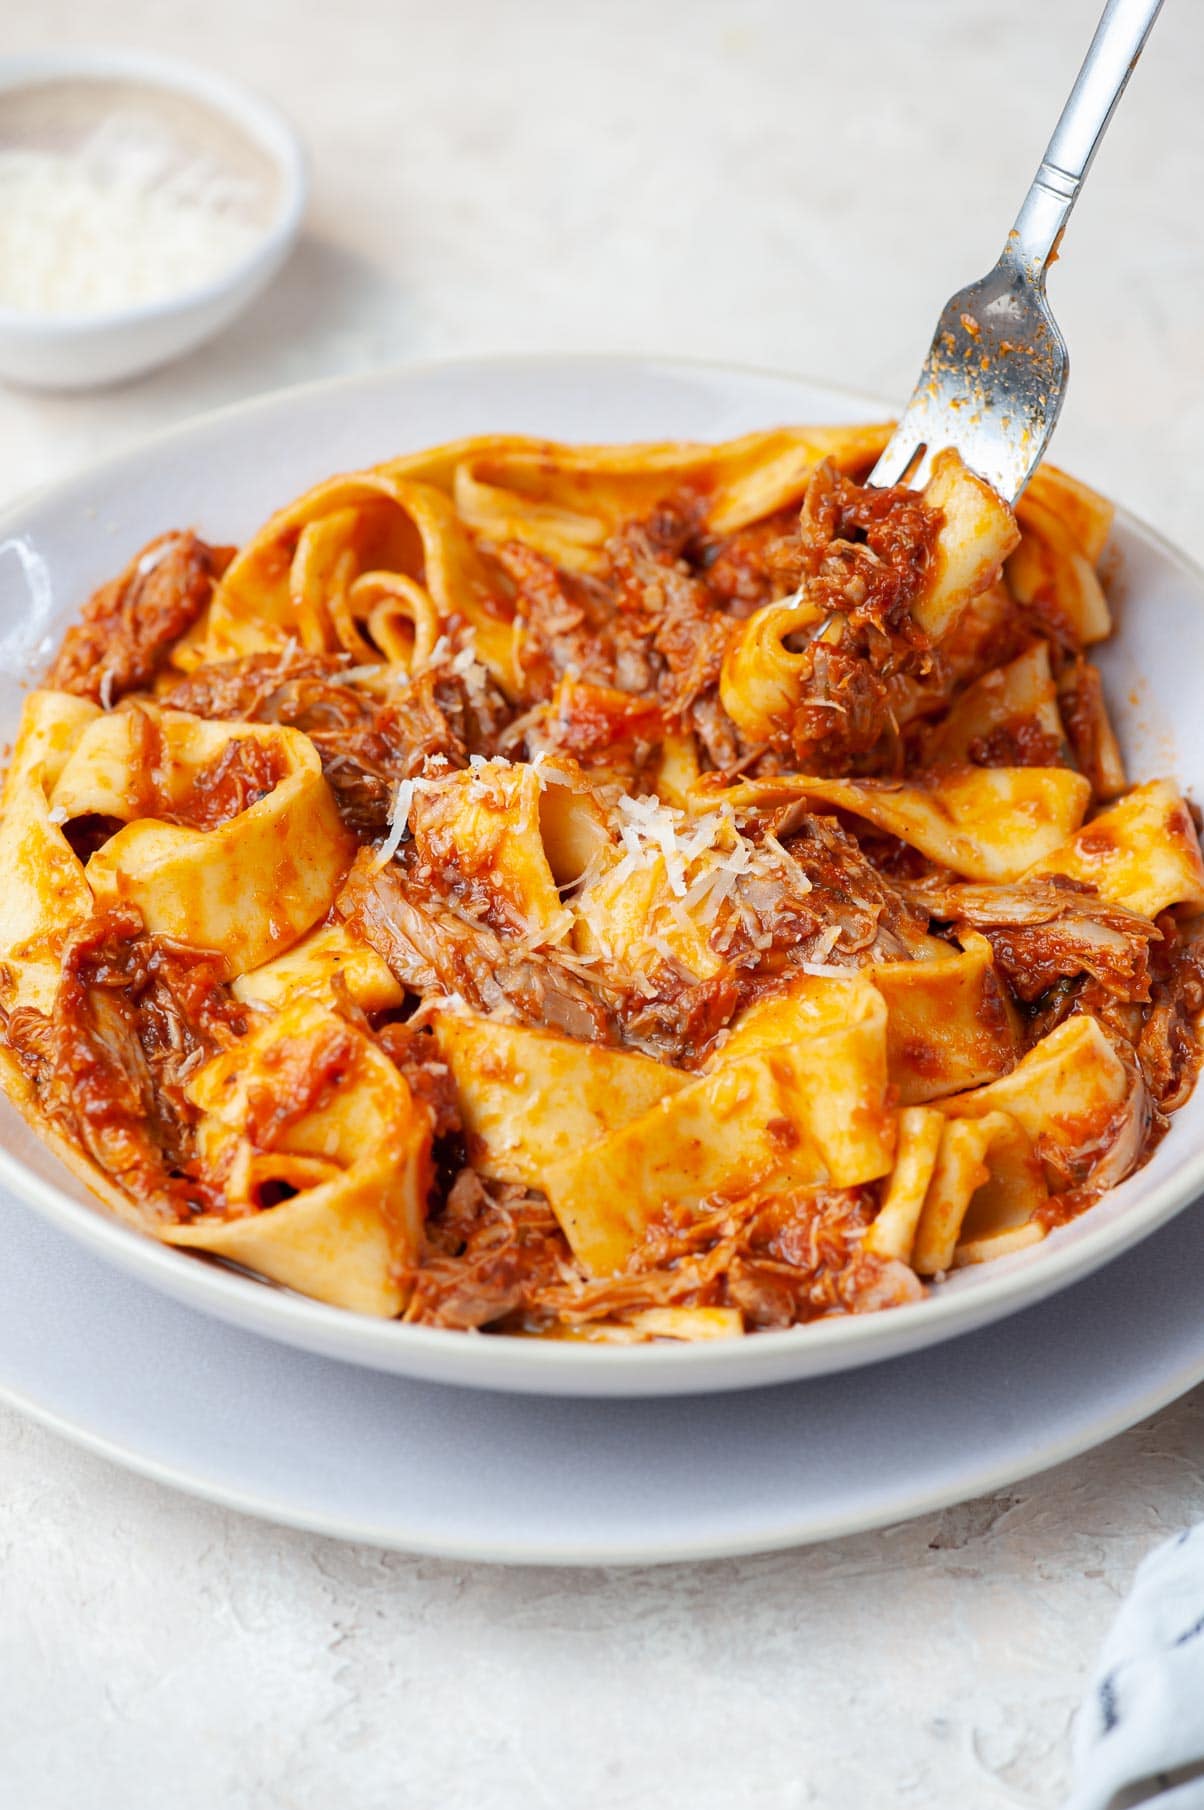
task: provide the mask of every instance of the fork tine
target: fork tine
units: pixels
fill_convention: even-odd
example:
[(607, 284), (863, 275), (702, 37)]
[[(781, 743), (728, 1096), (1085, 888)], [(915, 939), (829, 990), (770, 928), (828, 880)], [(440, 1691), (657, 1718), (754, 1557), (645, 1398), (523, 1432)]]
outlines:
[[(872, 471), (869, 481), (874, 485), (884, 487), (901, 482), (917, 453), (924, 445), (916, 423), (909, 419), (911, 412), (910, 408), (900, 420), (891, 438)], [(924, 457), (929, 457), (925, 448)]]

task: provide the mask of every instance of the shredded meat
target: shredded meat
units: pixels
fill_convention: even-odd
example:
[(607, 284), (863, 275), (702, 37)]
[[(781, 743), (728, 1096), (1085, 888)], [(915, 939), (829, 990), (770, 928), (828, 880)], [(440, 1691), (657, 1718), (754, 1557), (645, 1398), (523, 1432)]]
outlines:
[(1199, 1026), (1204, 1007), (1204, 920), (1196, 919), (1184, 924), (1166, 912), (1158, 921), (1162, 941), (1154, 947), (1154, 976), (1150, 997), (1136, 1045), (1136, 1056), (1146, 1083), (1161, 1113), (1170, 1114), (1184, 1103), (1194, 1088), (1200, 1064)]
[(632, 744), (659, 742), (666, 726), (662, 708), (655, 696), (648, 698), (573, 678), (566, 678), (558, 688), (552, 708), (524, 726), (527, 748), (562, 753), (581, 760), (602, 758), (612, 767)]
[(168, 821), (177, 821), (202, 830), (214, 830), (250, 808), (270, 794), (283, 775), (275, 752), (269, 744), (253, 738), (237, 738), (226, 744), (219, 754), (192, 774), (185, 796), (175, 802), (174, 810), (156, 810), (154, 814)]
[(1047, 732), (1034, 717), (1017, 717), (998, 726), (985, 736), (972, 738), (967, 753), (972, 764), (991, 767), (1026, 766), (1049, 767), (1067, 764), (1061, 739)]
[[(183, 786), (171, 766), (159, 720), (132, 700), (121, 711), (133, 729), (132, 767), (140, 782), (139, 808), (143, 815), (162, 821), (208, 831), (221, 826), (270, 794), (283, 775), (277, 749), (255, 737), (233, 737), (210, 759), (189, 775)], [(78, 829), (73, 840), (82, 856)]]
[(697, 564), (704, 574), (711, 595), (731, 617), (742, 620), (790, 586), (782, 549), (797, 528), (798, 510), (783, 509), (726, 537), (703, 537)]
[(376, 1041), (406, 1079), (414, 1096), (430, 1108), (435, 1138), (440, 1140), (456, 1136), (462, 1131), (459, 1103), (448, 1066), (441, 1058), (430, 1028), (414, 1026), (404, 1020), (391, 1020), (379, 1026), (375, 1032)]
[(50, 686), (91, 698), (95, 702), (113, 703), (130, 691), (150, 687), (173, 644), (195, 623), (209, 603), (215, 583), (231, 559), (234, 549), (210, 547), (189, 532), (167, 534), (145, 546), (121, 577), (100, 588), (83, 608), (80, 621), (70, 627), (45, 682)]
[(1058, 709), (1073, 754), (1075, 767), (1088, 778), (1097, 797), (1106, 799), (1123, 787), (1123, 774), (1107, 713), (1099, 671), (1080, 654), (1067, 663), (1058, 681)]
[(496, 1322), (522, 1309), (573, 1269), (566, 1240), (546, 1203), (513, 1185), (484, 1182), (471, 1168), (463, 1168), (457, 1176), (441, 1209), (435, 1212), (428, 1226), (428, 1249), (421, 1264), (409, 1276), (414, 1290), (404, 1318), (411, 1322), (470, 1330)]
[(910, 959), (927, 939), (927, 920), (865, 857), (852, 835), (831, 818), (797, 814), (781, 844), (783, 859), (737, 879), (730, 890), (730, 909), (711, 931), (710, 946), (725, 959), (724, 971), (703, 981), (667, 966), (620, 994), (617, 1010), (624, 1041), (645, 1053), (688, 1069), (700, 1066), (713, 1054), (719, 1035), (738, 1013), (761, 995), (782, 989), (801, 963), (856, 967), (868, 960)]
[(625, 1270), (613, 1277), (551, 1285), (530, 1298), (531, 1309), (551, 1312), (571, 1325), (626, 1315), (659, 1305), (738, 1306), (750, 1324), (763, 1327), (782, 1326), (842, 1312), (872, 1310), (918, 1296), (923, 1293), (913, 1274), (902, 1265), (885, 1263), (860, 1249), (860, 1239), (874, 1209), (869, 1190), (797, 1189), (720, 1205), (653, 1230)]
[(622, 525), (606, 543), (599, 572), (586, 576), (558, 571), (539, 551), (514, 541), (496, 551), (515, 588), (516, 609), (524, 628), (521, 657), (532, 697), (552, 701), (532, 720), (538, 727), (537, 745), (580, 754), (594, 753), (641, 735), (659, 738), (667, 727), (696, 727), (712, 756), (734, 760), (739, 749), (731, 727), (719, 708), (716, 693), (723, 654), (736, 617), (729, 613), (731, 567), (719, 567), (719, 585), (712, 584), (717, 548), (704, 534), (704, 502), (699, 496), (687, 493), (662, 502), (647, 518)]
[(416, 993), (456, 994), (479, 1012), (507, 1008), (527, 1024), (542, 1024), (588, 1041), (614, 1042), (612, 1015), (551, 951), (531, 951), (488, 928), (460, 917), (419, 879), (390, 866), (378, 869), (371, 853), (363, 850), (351, 868), (336, 904), (349, 926), (381, 955), (401, 983)]
[[(342, 654), (313, 654), (293, 645), (278, 652), (263, 652), (232, 661), (198, 667), (161, 691), (159, 701), (166, 707), (217, 720), (280, 721), (275, 702), (286, 687), (306, 681), (336, 683), (348, 666), (348, 657)], [(347, 708), (351, 708), (358, 695), (353, 692)]]
[(497, 548), (497, 558), (514, 586), (516, 611), (524, 629), (520, 656), (531, 695), (545, 698), (559, 679), (570, 673), (584, 682), (636, 695), (656, 687), (656, 663), (636, 626), (616, 618), (609, 588), (604, 579), (562, 572), (540, 551), (515, 540)]
[(165, 693), (164, 704), (213, 717), (280, 724), (304, 730), (316, 747), (345, 823), (361, 836), (378, 837), (386, 832), (395, 786), (435, 762), (447, 768), (464, 768), (473, 754), (493, 755), (514, 713), (490, 677), (478, 666), (465, 675), (444, 667), (428, 669), (406, 686), (385, 696), (341, 679), (342, 658), (291, 654), (253, 657), (192, 675)]
[[(561, 571), (536, 549), (513, 541), (494, 550), (510, 581), (523, 634), (521, 657), (531, 696), (544, 703), (528, 721), (539, 731), (528, 743), (588, 755), (614, 745), (603, 740), (623, 706), (602, 699), (631, 695), (641, 720), (634, 733), (655, 734), (666, 727), (693, 730), (711, 766), (728, 774), (745, 765), (767, 772), (786, 764), (814, 773), (892, 770), (899, 756), (896, 724), (906, 716), (916, 685), (925, 686), (924, 709), (935, 710), (948, 701), (954, 674), (945, 672), (911, 613), (928, 571), (940, 519), (913, 491), (862, 487), (825, 464), (813, 474), (797, 517), (786, 511), (727, 537), (710, 535), (705, 524), (706, 498), (688, 491), (662, 501), (644, 518), (621, 525), (607, 541), (597, 570), (586, 575)], [(747, 748), (723, 709), (717, 692), (723, 658), (734, 629), (754, 608), (800, 587), (837, 621), (837, 630), (809, 647), (811, 668), (794, 715), (767, 747)], [(569, 711), (561, 682), (568, 678), (577, 688)], [(654, 703), (661, 721), (647, 720)]]
[[(839, 929), (826, 960), (839, 962), (843, 959), (901, 959), (916, 954), (928, 932), (926, 918), (908, 900), (903, 890), (869, 860), (855, 837), (834, 818), (811, 814), (795, 815), (793, 826), (783, 832), (783, 844), (808, 880), (813, 909), (825, 926)], [(813, 953), (795, 959), (814, 959)]]
[(617, 1011), (623, 1042), (643, 1053), (668, 1063), (689, 1068), (699, 1067), (712, 1054), (719, 1037), (743, 1005), (756, 994), (756, 981), (748, 971), (725, 973), (699, 981), (666, 965), (641, 988), (631, 986), (620, 993)]
[(799, 517), (797, 539), (788, 539), (779, 550), (778, 566), (790, 590), (804, 584), (809, 594), (827, 610), (844, 615), (852, 626), (871, 630), (926, 651), (926, 639), (910, 613), (926, 581), (942, 517), (917, 492), (901, 487), (860, 486), (825, 461), (811, 477)]
[(210, 1203), (193, 1167), (193, 1134), (198, 1115), (185, 1095), (186, 1082), (202, 1063), (246, 1030), (245, 1018), (225, 988), (225, 964), (217, 957), (144, 932), (140, 915), (126, 907), (95, 917), (72, 937), (64, 951), (60, 984), (50, 1017), (26, 1007), (11, 1013), (7, 1040), (33, 1085), (42, 1111), (132, 1195), (160, 1218), (180, 1218)]
[(660, 659), (656, 689), (669, 723), (685, 724), (691, 704), (716, 686), (733, 621), (718, 607), (706, 579), (693, 571), (687, 553), (698, 555), (705, 506), (700, 498), (687, 496), (655, 509), (645, 520), (624, 525), (607, 544), (607, 579), (613, 590), (618, 623), (637, 628)]
[(621, 1323), (648, 1308), (668, 1306), (736, 1306), (753, 1327), (783, 1326), (838, 1313), (872, 1311), (921, 1297), (922, 1287), (908, 1268), (861, 1251), (860, 1240), (874, 1209), (869, 1190), (797, 1190), (725, 1204), (653, 1230), (627, 1268), (615, 1276), (591, 1281), (582, 1275), (555, 1220), (540, 1197), (511, 1184), (488, 1182), (464, 1168), (428, 1225), (428, 1249), (412, 1276), (415, 1291), (405, 1318), (427, 1324), (472, 1328), (503, 1322), (519, 1330), (556, 1324), (584, 1328), (601, 1321)]
[(1052, 876), (996, 886), (923, 881), (906, 888), (911, 899), (950, 924), (965, 923), (985, 934), (994, 948), (996, 960), (1017, 998), (1031, 1003), (1061, 980), (1093, 975), (1105, 992), (1125, 1001), (1144, 1001), (1149, 995), (1151, 942), (1157, 943), (1159, 933), (1147, 918), (1102, 900), (1092, 887), (1062, 876)]
[(912, 613), (927, 577), (941, 517), (915, 493), (898, 487), (860, 487), (825, 463), (812, 476), (801, 508), (797, 534), (780, 542), (776, 562), (786, 590), (798, 589), (832, 621), (832, 627), (805, 645), (812, 666), (792, 721), (784, 725), (774, 744), (804, 772), (879, 771), (894, 760), (895, 704), (901, 677), (931, 675), (935, 663), (931, 646)]

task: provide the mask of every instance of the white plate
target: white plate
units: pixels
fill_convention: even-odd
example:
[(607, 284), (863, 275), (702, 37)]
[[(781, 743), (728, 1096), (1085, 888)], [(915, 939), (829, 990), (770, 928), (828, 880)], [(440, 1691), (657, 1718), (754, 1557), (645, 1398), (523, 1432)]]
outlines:
[[(281, 503), (331, 472), (472, 432), (508, 430), (595, 441), (680, 436), (713, 440), (774, 423), (879, 419), (880, 405), (795, 378), (667, 361), (575, 357), (496, 359), (413, 367), (281, 394), (210, 416), (17, 506), (0, 523), (0, 741), (12, 736), (25, 683), (39, 671), (79, 602), (154, 533), (186, 524), (217, 540), (241, 540)], [(107, 1259), (195, 1307), (290, 1344), (384, 1370), (480, 1388), (580, 1395), (659, 1395), (739, 1388), (828, 1373), (915, 1350), (1037, 1302), (1139, 1242), (1204, 1189), (1204, 1091), (1203, 1087), (1180, 1114), (1150, 1164), (1077, 1221), (1028, 1252), (956, 1275), (917, 1306), (726, 1343), (610, 1348), (477, 1337), (350, 1316), (166, 1248), (119, 1225), (71, 1179), (6, 1103), (0, 1111), (0, 1177), (46, 1217)], [(1101, 661), (1134, 778), (1169, 772), (1204, 794), (1204, 717), (1197, 696), (1204, 667), (1204, 576), (1135, 520), (1121, 517), (1109, 556), (1123, 631)]]
[(389, 1376), (274, 1345), (177, 1304), (111, 1269), (0, 1192), (0, 1397), (83, 1445), (158, 1481), (242, 1511), (340, 1538), (463, 1559), (518, 1563), (640, 1563), (705, 1558), (800, 1544), (887, 1525), (1006, 1484), (1071, 1457), (1145, 1417), (1204, 1378), (1204, 1337), (1199, 1308), (1204, 1272), (1204, 1203), (1178, 1217), (1130, 1254), (1063, 1293), (1054, 1312), (1041, 1305), (953, 1343), (848, 1374), (770, 1389), (675, 1401), (577, 1401), (484, 1394)]

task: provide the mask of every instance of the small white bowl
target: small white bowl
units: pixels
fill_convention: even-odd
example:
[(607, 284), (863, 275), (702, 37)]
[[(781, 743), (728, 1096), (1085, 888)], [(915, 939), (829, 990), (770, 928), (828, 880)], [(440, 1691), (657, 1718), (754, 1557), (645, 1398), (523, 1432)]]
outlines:
[(98, 119), (106, 90), (127, 102), (135, 93), (170, 102), (173, 97), (200, 111), (229, 144), (248, 152), (269, 170), (270, 208), (251, 248), (214, 279), (163, 298), (101, 313), (39, 314), (0, 305), (0, 376), (24, 385), (60, 389), (90, 387), (131, 377), (189, 351), (224, 328), (260, 293), (284, 262), (300, 230), (308, 193), (307, 159), (297, 134), (275, 108), (228, 79), (186, 63), (147, 54), (115, 52), (42, 52), (0, 58), (0, 120), (7, 99), (53, 85), (71, 84), (77, 95), (96, 89)]

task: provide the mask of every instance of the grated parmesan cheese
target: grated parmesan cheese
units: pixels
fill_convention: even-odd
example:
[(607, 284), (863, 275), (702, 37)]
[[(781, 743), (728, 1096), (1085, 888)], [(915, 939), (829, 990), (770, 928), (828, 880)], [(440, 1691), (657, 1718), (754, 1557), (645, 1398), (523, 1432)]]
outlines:
[(409, 815), (416, 786), (414, 779), (406, 779), (396, 785), (390, 807), (388, 835), (377, 851), (373, 865), (374, 871), (380, 871), (396, 856), (407, 829)]
[(99, 314), (157, 301), (215, 280), (251, 250), (260, 233), (247, 209), (256, 192), (251, 184), (226, 174), (209, 158), (182, 159), (176, 143), (164, 128), (137, 116), (113, 114), (71, 152), (10, 146), (0, 150), (0, 304), (25, 313), (48, 315)]
[[(141, 555), (137, 562), (136, 569), (138, 575), (144, 577), (154, 571), (172, 549), (175, 543), (175, 538), (167, 535), (157, 546), (153, 546)], [(0, 167), (3, 162), (3, 157), (0, 153)]]
[(837, 924), (829, 924), (818, 940), (812, 953), (812, 960), (816, 963), (824, 963), (841, 936), (841, 927)]

